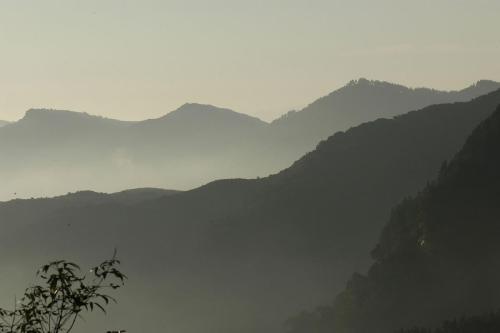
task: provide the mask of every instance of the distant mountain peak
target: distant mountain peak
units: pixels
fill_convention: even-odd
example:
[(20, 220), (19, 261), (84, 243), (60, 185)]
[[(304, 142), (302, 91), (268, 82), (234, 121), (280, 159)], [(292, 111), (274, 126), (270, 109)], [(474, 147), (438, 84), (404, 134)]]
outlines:
[(376, 87), (397, 88), (407, 90), (409, 91), (414, 90), (424, 90), (431, 91), (439, 93), (457, 93), (469, 90), (475, 90), (484, 91), (484, 93), (490, 92), (497, 89), (500, 89), (500, 82), (494, 81), (492, 80), (482, 79), (460, 90), (453, 90), (447, 91), (424, 87), (411, 87), (400, 84), (384, 81), (367, 79), (367, 78), (362, 77), (351, 81), (341, 88), (337, 90), (332, 92), (333, 93), (340, 90), (348, 88), (365, 87)]
[(470, 89), (474, 89), (490, 91), (493, 90), (500, 89), (500, 83), (492, 80), (488, 80), (484, 79), (478, 81), (474, 84), (464, 89), (465, 90)]
[(352, 80), (344, 86), (337, 90), (332, 92), (331, 94), (347, 89), (352, 88), (380, 88), (401, 90), (408, 91), (421, 90), (434, 91), (438, 91), (432, 88), (418, 87), (413, 88), (401, 84), (385, 81), (367, 79), (363, 77), (355, 80)]
[(250, 116), (246, 114), (240, 113), (230, 109), (226, 108), (222, 108), (212, 105), (208, 104), (192, 103), (185, 103), (177, 109), (171, 112), (160, 118), (165, 120), (170, 119), (190, 119), (194, 120), (199, 119), (206, 119), (206, 117), (214, 117), (230, 119), (250, 120), (252, 122), (265, 124), (265, 122), (255, 117)]
[(43, 118), (50, 117), (93, 117), (88, 114), (83, 112), (78, 112), (66, 110), (53, 109), (45, 108), (31, 108), (25, 112), (25, 115), (23, 119)]
[(481, 86), (485, 85), (490, 86), (498, 86), (499, 84), (499, 82), (491, 80), (483, 79), (476, 82), (475, 86)]
[(21, 124), (25, 123), (40, 124), (51, 124), (66, 123), (64, 124), (75, 123), (96, 122), (114, 124), (122, 124), (124, 125), (133, 123), (135, 122), (122, 121), (95, 115), (92, 115), (85, 112), (79, 112), (66, 110), (45, 108), (33, 108), (26, 111), (24, 117), (17, 122)]
[(173, 112), (212, 112), (221, 110), (225, 110), (233, 112), (237, 113), (235, 111), (228, 109), (216, 107), (216, 106), (208, 104), (194, 103), (185, 103)]
[(346, 85), (349, 86), (355, 86), (370, 85), (374, 85), (378, 83), (382, 83), (382, 81), (372, 80), (366, 79), (368, 78), (360, 77), (362, 78), (352, 80)]

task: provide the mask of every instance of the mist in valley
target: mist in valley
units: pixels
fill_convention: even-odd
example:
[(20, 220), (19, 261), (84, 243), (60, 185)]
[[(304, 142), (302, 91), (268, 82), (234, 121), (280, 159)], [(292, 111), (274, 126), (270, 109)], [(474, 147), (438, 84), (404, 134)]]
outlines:
[(426, 3), (319, 1), (313, 5), (304, 1), (258, 3), (214, 1), (209, 5), (200, 1), (121, 1), (91, 2), (8, 2), (0, 4), (0, 38), (5, 39), (0, 71), (0, 181), (0, 333), (131, 332), (216, 333), (449, 333), (496, 332), (500, 326), (499, 248), (500, 92), (497, 37), (499, 5), (489, 2), (452, 4), (449, 0)]

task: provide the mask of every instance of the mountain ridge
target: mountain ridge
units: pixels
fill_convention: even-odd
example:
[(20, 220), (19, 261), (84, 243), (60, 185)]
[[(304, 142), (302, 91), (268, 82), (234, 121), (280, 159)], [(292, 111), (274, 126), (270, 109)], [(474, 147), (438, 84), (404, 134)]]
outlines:
[[(381, 88), (390, 87), (398, 89), (402, 91), (430, 91), (440, 93), (455, 93), (472, 92), (475, 94), (469, 98), (477, 97), (495, 90), (500, 89), (500, 82), (487, 79), (481, 79), (464, 88), (457, 90), (445, 90), (423, 87), (409, 87), (404, 85), (380, 80), (362, 78), (352, 80), (343, 86), (315, 100), (302, 109), (303, 110), (308, 108), (315, 103), (350, 88), (364, 87), (368, 86)], [(86, 112), (66, 110), (67, 109), (39, 108), (31, 108), (26, 111), (24, 116), (20, 120), (29, 115), (33, 115), (43, 113), (48, 114), (52, 113), (59, 114), (77, 114), (83, 117), (89, 116), (90, 117), (126, 123), (136, 123), (140, 122), (160, 119), (164, 118), (170, 114), (189, 110), (210, 111), (210, 110), (219, 111), (227, 111), (252, 118), (260, 119), (255, 116), (237, 112), (228, 108), (220, 107), (208, 104), (193, 102), (186, 102), (173, 111), (168, 112), (162, 116), (155, 118), (133, 121), (116, 119), (98, 115), (93, 115)], [(290, 112), (295, 113), (301, 111), (290, 111), (269, 122), (271, 123), (279, 121), (282, 118), (287, 116)], [(13, 121), (6, 121), (0, 120), (0, 122), (11, 123)]]
[(307, 332), (389, 332), (405, 327), (426, 326), (433, 327), (446, 318), (452, 318), (465, 314), (473, 315), (496, 311), (500, 305), (498, 282), (500, 270), (496, 264), (500, 248), (498, 244), (499, 193), (500, 179), (498, 172), (500, 168), (500, 105), (493, 114), (477, 126), (459, 151), (450, 161), (443, 164), (437, 177), (413, 197), (405, 199), (394, 208), (379, 238), (379, 242), (372, 252), (375, 262), (365, 275), (354, 274), (343, 291), (336, 297), (334, 303), (310, 313), (305, 313), (290, 320), (290, 332), (296, 333)]
[(445, 103), (466, 101), (500, 88), (500, 84), (496, 82), (487, 80), (481, 80), (461, 90), (443, 91), (426, 88), (411, 88), (398, 84), (361, 78), (357, 80), (352, 80), (346, 85), (316, 100), (299, 111), (290, 112), (270, 123), (275, 131), (288, 140), (293, 140), (294, 136), (306, 139), (295, 143), (310, 151), (314, 144), (338, 131), (344, 131), (353, 126), (380, 118), (390, 118), (411, 111), (420, 109), (426, 106)]
[(187, 103), (159, 118), (133, 122), (126, 122), (62, 110), (34, 109), (27, 112), (24, 118), (0, 129), (0, 155), (4, 158), (0, 168), (0, 178), (4, 179), (0, 192), (0, 200), (9, 199), (14, 192), (21, 197), (51, 196), (87, 188), (103, 192), (113, 192), (123, 188), (148, 187), (176, 188), (182, 190), (192, 189), (217, 179), (264, 177), (284, 169), (305, 154), (315, 149), (317, 144), (338, 131), (345, 131), (352, 127), (379, 117), (390, 117), (410, 111), (416, 106), (467, 99), (495, 87), (496, 82), (482, 81), (454, 94), (422, 89), (413, 90), (400, 85), (363, 79), (351, 83), (318, 100), (285, 121), (267, 123), (256, 118), (227, 109), (205, 104)]
[[(35, 201), (20, 201), (15, 211), (0, 210), (0, 220), (9, 219), (16, 228), (1, 235), (6, 253), (19, 253), (30, 258), (64, 252), (69, 255), (86, 257), (93, 253), (102, 253), (112, 245), (118, 247), (127, 260), (130, 273), (139, 279), (142, 270), (157, 273), (163, 293), (175, 296), (160, 299), (145, 289), (141, 289), (143, 299), (153, 300), (159, 310), (168, 308), (171, 313), (151, 314), (150, 320), (167, 317), (171, 325), (183, 325), (183, 331), (196, 332), (203, 329), (188, 320), (195, 312), (210, 318), (204, 325), (220, 332), (222, 328), (231, 332), (246, 324), (255, 329), (249, 331), (269, 332), (279, 328), (282, 319), (302, 309), (326, 302), (331, 294), (340, 291), (352, 272), (365, 269), (370, 262), (366, 255), (372, 248), (389, 211), (401, 198), (412, 194), (437, 174), (443, 160), (451, 158), (460, 148), (474, 127), (494, 112), (496, 106), (500, 104), (500, 90), (467, 102), (436, 105), (391, 119), (382, 119), (364, 124), (333, 136), (319, 144), (317, 150), (306, 155), (291, 167), (275, 175), (254, 180), (236, 179), (217, 181), (190, 191), (145, 201), (133, 206), (107, 203), (75, 208), (61, 206), (49, 214), (26, 209)], [(16, 233), (23, 235), (25, 246), (18, 250), (19, 244), (10, 242)], [(33, 224), (26, 226), (22, 217), (28, 210), (33, 212)], [(293, 295), (293, 304), (281, 295)], [(91, 243), (91, 253), (81, 253)], [(138, 281), (136, 287), (152, 285)], [(179, 301), (185, 302), (183, 307), (176, 307)], [(49, 200), (44, 203), (48, 207), (54, 202)]]

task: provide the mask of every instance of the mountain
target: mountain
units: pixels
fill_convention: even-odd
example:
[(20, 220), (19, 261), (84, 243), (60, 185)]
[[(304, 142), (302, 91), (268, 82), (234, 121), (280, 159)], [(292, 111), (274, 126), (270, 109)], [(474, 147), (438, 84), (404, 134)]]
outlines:
[(165, 141), (160, 144), (170, 143), (166, 138), (184, 137), (184, 140), (176, 144), (187, 145), (190, 140), (192, 145), (204, 144), (209, 145), (215, 144), (218, 145), (226, 145), (230, 143), (226, 141), (228, 137), (232, 137), (236, 140), (250, 139), (246, 136), (252, 135), (268, 124), (254, 117), (252, 117), (226, 109), (218, 108), (210, 105), (192, 104), (185, 104), (178, 109), (158, 119), (142, 121), (136, 124), (132, 129), (138, 132), (138, 136), (149, 135)]
[[(81, 262), (92, 262), (117, 247), (133, 286), (125, 293), (116, 313), (110, 315), (111, 322), (131, 330), (153, 330), (163, 328), (185, 332), (276, 332), (289, 314), (328, 301), (330, 295), (339, 292), (352, 271), (363, 270), (371, 263), (365, 254), (372, 248), (390, 210), (401, 198), (411, 195), (437, 174), (443, 161), (449, 159), (458, 151), (474, 128), (491, 114), (500, 103), (500, 90), (468, 102), (436, 105), (390, 119), (380, 119), (336, 134), (319, 144), (317, 148), (280, 173), (254, 180), (234, 179), (217, 181), (193, 190), (129, 205), (103, 202), (69, 207), (60, 199), (48, 199), (33, 207), (37, 200), (17, 200), (0, 207), (0, 221), (11, 226), (0, 235), (3, 248), (0, 258), (6, 267), (14, 267), (21, 277), (30, 276), (25, 272), (37, 263), (42, 263), (62, 253)], [(6, 281), (16, 286), (26, 281), (20, 278)], [(136, 313), (133, 309), (144, 308), (146, 303), (152, 311)]]
[(85, 113), (48, 109), (29, 109), (23, 118), (7, 127), (2, 128), (0, 132), (0, 149), (4, 150), (43, 149), (58, 149), (66, 147), (75, 148), (82, 144), (99, 146), (101, 144), (106, 143), (123, 128), (130, 126), (131, 122), (119, 121), (91, 115)]
[(425, 88), (409, 88), (401, 85), (380, 81), (362, 79), (354, 80), (345, 86), (315, 101), (300, 111), (292, 111), (271, 123), (278, 137), (282, 137), (286, 140), (293, 140), (295, 144), (300, 145), (306, 150), (310, 150), (321, 140), (325, 139), (335, 132), (345, 130), (353, 126), (380, 118), (388, 118), (435, 104), (467, 101), (495, 90), (500, 89), (500, 83), (486, 80), (482, 80), (471, 86), (458, 91), (442, 91)]
[(492, 116), (480, 124), (468, 139), (459, 153), (448, 163), (444, 163), (437, 179), (422, 190), (416, 197), (405, 200), (396, 207), (382, 233), (378, 244), (372, 252), (375, 262), (365, 276), (356, 274), (349, 281), (345, 290), (338, 295), (333, 305), (319, 309), (314, 313), (304, 314), (292, 320), (290, 332), (390, 332), (403, 327), (434, 326), (444, 319), (456, 317), (466, 314), (473, 315), (499, 310), (500, 305), (500, 267), (497, 262), (500, 251), (499, 234), (500, 204), (500, 106)]
[[(228, 109), (218, 108), (210, 105), (192, 104), (185, 104), (178, 109), (160, 118), (137, 123), (129, 130), (129, 146), (133, 152), (132, 158), (138, 160), (157, 161), (168, 155), (168, 163), (178, 165), (180, 169), (186, 169), (193, 168), (193, 172), (184, 175), (177, 173), (176, 178), (184, 177), (182, 188), (185, 188), (190, 179), (195, 179), (210, 169), (211, 174), (202, 180), (206, 182), (217, 178), (216, 173), (221, 178), (226, 174), (231, 175), (235, 168), (237, 173), (245, 168), (245, 162), (250, 170), (258, 154), (259, 148), (256, 143), (261, 132), (265, 130), (267, 123), (255, 118)], [(196, 183), (191, 183), (187, 186), (200, 185), (198, 178)], [(237, 160), (238, 166), (231, 167)], [(247, 174), (252, 171), (242, 172)], [(154, 157), (158, 154), (160, 158)]]
[(142, 125), (146, 125), (155, 126), (152, 124), (166, 124), (174, 129), (178, 126), (186, 127), (190, 128), (193, 133), (197, 133), (201, 129), (209, 131), (225, 129), (227, 130), (226, 125), (230, 129), (234, 126), (244, 124), (250, 127), (255, 126), (261, 126), (266, 123), (257, 118), (236, 112), (229, 109), (218, 108), (214, 106), (194, 103), (186, 103), (176, 110), (160, 118), (153, 120), (142, 121)]
[(3, 232), (9, 227), (16, 228), (20, 226), (19, 224), (11, 224), (10, 222), (17, 221), (27, 225), (37, 222), (40, 216), (49, 216), (61, 210), (82, 209), (104, 204), (124, 206), (135, 205), (147, 201), (180, 193), (179, 191), (150, 188), (137, 188), (109, 194), (90, 191), (81, 191), (51, 198), (40, 198), (27, 200), (17, 199), (6, 202), (0, 202), (0, 219)]
[(116, 203), (120, 204), (133, 205), (143, 202), (164, 197), (180, 193), (180, 191), (174, 190), (169, 190), (153, 188), (137, 188), (139, 189), (126, 190), (114, 193), (107, 195), (107, 201)]
[(292, 113), (269, 124), (258, 119), (231, 110), (203, 104), (186, 104), (160, 118), (134, 122), (119, 121), (76, 112), (44, 109), (30, 109), (22, 119), (0, 129), (0, 154), (2, 161), (0, 168), (0, 200), (57, 195), (84, 189), (91, 189), (103, 192), (115, 192), (125, 188), (150, 187), (174, 188), (184, 190), (195, 188), (216, 179), (263, 177), (280, 171), (314, 148), (322, 140), (338, 131), (381, 117), (390, 117), (432, 104), (453, 101), (466, 101), (500, 87), (499, 83), (483, 81), (458, 92), (443, 92), (427, 89), (412, 89), (384, 82), (358, 80), (318, 100), (300, 112)]
[(0, 145), (2, 185), (0, 200), (16, 197), (50, 196), (87, 188), (105, 192), (112, 192), (124, 188), (168, 186), (183, 189), (202, 184), (214, 179), (241, 173), (247, 174), (260, 173), (264, 168), (256, 164), (259, 151), (252, 142), (266, 124), (260, 120), (228, 110), (207, 105), (187, 104), (161, 118), (138, 122), (127, 122), (108, 119), (75, 112), (40, 109), (29, 110), (22, 119), (0, 130)]

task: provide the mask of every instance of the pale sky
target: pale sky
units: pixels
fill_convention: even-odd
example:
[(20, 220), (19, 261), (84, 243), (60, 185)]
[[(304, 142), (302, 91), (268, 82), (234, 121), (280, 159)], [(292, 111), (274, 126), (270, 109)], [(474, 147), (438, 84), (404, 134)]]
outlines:
[(270, 120), (289, 110), (302, 108), (315, 99), (359, 77), (448, 90), (462, 88), (480, 79), (500, 80), (500, 0), (316, 0), (246, 0), (0, 0), (0, 119), (18, 120), (27, 109), (38, 107), (69, 109), (126, 120), (136, 120), (161, 116), (186, 102), (206, 103), (229, 108)]

